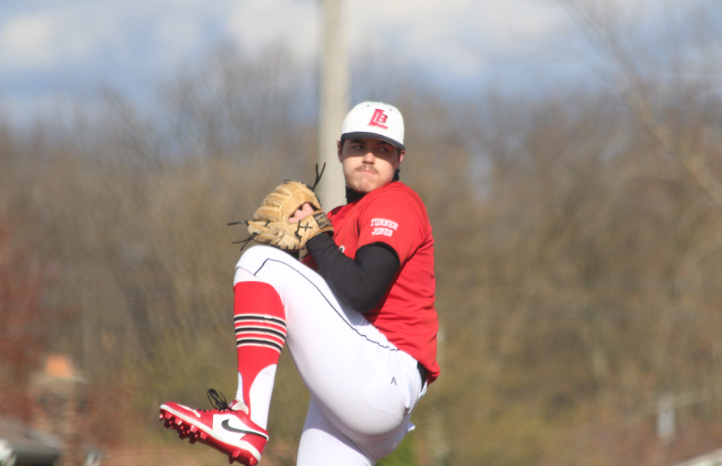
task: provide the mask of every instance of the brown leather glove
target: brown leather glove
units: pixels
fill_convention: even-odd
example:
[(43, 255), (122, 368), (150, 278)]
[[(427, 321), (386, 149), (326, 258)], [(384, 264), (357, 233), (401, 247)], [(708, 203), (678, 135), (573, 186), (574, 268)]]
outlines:
[[(279, 186), (265, 198), (261, 205), (253, 215), (253, 219), (247, 222), (249, 232), (252, 239), (259, 243), (272, 245), (285, 250), (299, 250), (303, 248), (308, 240), (323, 232), (333, 232), (333, 226), (322, 209), (320, 202), (312, 189), (303, 183), (292, 181), (287, 181)], [(312, 205), (314, 212), (295, 224), (288, 223), (289, 218), (307, 202)]]

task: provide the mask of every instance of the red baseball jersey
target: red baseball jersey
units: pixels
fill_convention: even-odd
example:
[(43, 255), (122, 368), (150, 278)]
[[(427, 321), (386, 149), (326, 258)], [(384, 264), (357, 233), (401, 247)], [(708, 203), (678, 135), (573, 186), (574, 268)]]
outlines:
[(432, 230), (425, 207), (420, 198), (412, 189), (400, 182), (393, 182), (386, 186), (372, 191), (359, 200), (337, 208), (327, 214), (335, 229), (333, 239), (346, 256), (354, 258), (358, 249), (365, 245), (381, 242), (390, 245), (399, 255), (400, 269), (383, 299), (375, 309), (365, 313), (365, 317), (395, 345), (415, 358), (427, 369), (429, 383), (439, 376), (439, 367), (436, 360), (437, 345), (438, 317), (434, 307), (435, 296), (434, 245)]

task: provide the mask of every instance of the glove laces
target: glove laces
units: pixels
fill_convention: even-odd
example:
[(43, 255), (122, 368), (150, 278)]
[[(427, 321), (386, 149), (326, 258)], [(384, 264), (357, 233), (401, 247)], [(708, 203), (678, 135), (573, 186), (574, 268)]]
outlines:
[[(308, 186), (311, 190), (315, 192), (315, 189), (319, 182), (325, 170), (326, 163), (324, 163), (319, 173), (319, 166), (320, 165), (316, 164), (315, 169), (316, 175), (315, 180), (313, 186)], [(254, 233), (245, 239), (237, 241), (232, 242), (231, 244), (243, 244), (239, 251), (243, 251), (247, 245), (257, 237), (259, 236), (259, 233)], [(230, 226), (242, 224), (248, 225), (248, 220), (243, 221), (239, 221), (227, 223), (227, 226)], [(300, 237), (298, 233), (301, 227), (299, 221), (299, 225), (296, 231), (296, 235)], [(213, 390), (213, 392), (217, 394), (214, 389), (209, 389), (209, 400), (210, 398), (210, 391)], [(267, 227), (268, 223), (267, 221), (266, 225)]]

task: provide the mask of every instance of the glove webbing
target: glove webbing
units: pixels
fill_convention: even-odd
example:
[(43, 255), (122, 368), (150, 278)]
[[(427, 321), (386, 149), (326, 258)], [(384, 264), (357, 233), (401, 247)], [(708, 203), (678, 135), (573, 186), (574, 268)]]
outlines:
[[(325, 170), (326, 163), (324, 163), (319, 174), (318, 163), (315, 167), (316, 177), (313, 186), (308, 186), (311, 190), (315, 192), (315, 188), (319, 182)], [(254, 240), (260, 234), (254, 233), (245, 239), (233, 242), (230, 244), (243, 244), (240, 250), (241, 252), (246, 247), (248, 243)], [(248, 220), (241, 221), (231, 222), (226, 225), (230, 226), (241, 224), (248, 225)], [(296, 230), (297, 234), (301, 227), (300, 222), (298, 222), (299, 224)], [(269, 222), (267, 220), (266, 225), (267, 226)]]

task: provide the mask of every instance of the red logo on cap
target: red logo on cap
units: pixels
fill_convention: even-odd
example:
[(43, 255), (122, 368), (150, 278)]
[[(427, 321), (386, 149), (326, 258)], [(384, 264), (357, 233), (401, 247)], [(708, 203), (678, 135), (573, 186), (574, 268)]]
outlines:
[(384, 129), (388, 129), (388, 126), (383, 124), (387, 122), (388, 117), (382, 109), (376, 109), (368, 125), (371, 126), (376, 126), (380, 127)]

